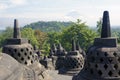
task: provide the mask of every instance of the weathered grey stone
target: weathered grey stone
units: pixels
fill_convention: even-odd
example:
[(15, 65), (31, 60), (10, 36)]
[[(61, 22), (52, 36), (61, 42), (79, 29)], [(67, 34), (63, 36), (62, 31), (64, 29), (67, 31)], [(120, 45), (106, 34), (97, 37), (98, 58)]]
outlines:
[(42, 54), (40, 50), (39, 51), (36, 45), (33, 46), (34, 50), (35, 51), (33, 51), (36, 57), (36, 60), (39, 62), (42, 58)]
[(35, 53), (33, 53), (33, 48), (30, 44), (26, 43), (27, 44), (15, 45), (5, 45), (3, 48), (3, 52), (6, 53), (10, 55), (14, 58), (21, 63), (26, 65), (30, 65), (33, 64), (36, 58), (35, 55)]
[(34, 62), (32, 65), (28, 66), (30, 69), (34, 70), (36, 75), (38, 75), (38, 80), (52, 80), (52, 78), (49, 74), (48, 76), (48, 73), (44, 67), (40, 64), (38, 62)]
[(57, 48), (57, 52), (56, 52), (55, 56), (65, 56), (67, 53), (60, 43), (59, 43)]
[(79, 41), (77, 41), (76, 48), (77, 51), (79, 51), (79, 53), (83, 55), (84, 58), (86, 55), (85, 51), (83, 50), (82, 49), (79, 44)]
[(60, 74), (58, 74), (58, 70), (47, 70), (50, 75), (51, 77), (52, 75), (52, 80), (72, 80), (72, 76), (68, 75)]
[(15, 18), (14, 23), (14, 35), (12, 39), (7, 39), (7, 43), (3, 46), (3, 48), (2, 52), (5, 53), (6, 53), (10, 55), (14, 58), (21, 63), (26, 65), (30, 65), (33, 64), (33, 63), (36, 59), (35, 55), (33, 51), (34, 51), (32, 45), (28, 43), (28, 40), (24, 38), (21, 38), (19, 26), (18, 28), (18, 22)]
[[(5, 68), (2, 69), (7, 69), (7, 67), (10, 67), (14, 69), (16, 73), (15, 75), (7, 75), (9, 78), (9, 76), (11, 77), (7, 80), (51, 80), (50, 75), (49, 77), (48, 73), (45, 72), (45, 68), (42, 66), (41, 65), (37, 60), (36, 58), (36, 54), (34, 52), (33, 48), (31, 44), (29, 44), (27, 39), (24, 39), (20, 37), (20, 31), (17, 25), (16, 21), (15, 19), (14, 26), (14, 38), (12, 39), (7, 40), (7, 42), (4, 46), (2, 51), (7, 54), (2, 54), (4, 55), (8, 54), (18, 61), (18, 62), (22, 63), (20, 64), (18, 63), (14, 64), (12, 63), (15, 63), (15, 59), (14, 62), (13, 62), (8, 63), (7, 59), (9, 60), (7, 57), (3, 60), (6, 60), (8, 64), (12, 64), (12, 65), (6, 67), (5, 65), (3, 65), (3, 67), (5, 66)], [(21, 65), (22, 65), (22, 66), (16, 66), (19, 68), (17, 69), (18, 68), (13, 67), (17, 65), (17, 64)], [(11, 71), (11, 74), (14, 74), (14, 71)], [(17, 76), (19, 77), (15, 79), (14, 77), (15, 77)], [(10, 62), (11, 61), (12, 61), (11, 59), (13, 58), (10, 58)], [(21, 68), (23, 69), (20, 69), (20, 72), (18, 69)], [(23, 66), (22, 64), (26, 64), (24, 65)], [(9, 73), (9, 68), (8, 71)], [(18, 73), (21, 72), (20, 74)], [(1, 73), (0, 76), (2, 75)], [(3, 78), (5, 78), (4, 76)]]
[(14, 31), (13, 38), (21, 38), (21, 35), (20, 30), (18, 26), (18, 22), (16, 18), (14, 21)]
[(103, 23), (102, 27), (101, 38), (99, 38), (95, 39), (93, 46), (91, 46), (88, 50), (87, 54), (84, 68), (83, 68), (79, 74), (73, 77), (73, 80), (120, 80), (120, 47), (118, 47), (116, 38), (110, 38), (111, 34), (110, 31), (110, 27), (109, 16), (107, 11), (105, 11), (103, 15)]
[(101, 33), (101, 38), (111, 37), (111, 31), (110, 26), (109, 13), (108, 11), (104, 11), (103, 15), (104, 13), (103, 18), (103, 20)]
[[(72, 40), (72, 51), (75, 51), (76, 49), (76, 47), (75, 40)], [(78, 47), (77, 46), (77, 48), (78, 48)]]
[(111, 37), (107, 38), (95, 38), (94, 42), (94, 46), (102, 46), (109, 47), (109, 46), (113, 47), (117, 47), (117, 39), (113, 38), (109, 38)]
[[(64, 73), (74, 75), (78, 73), (78, 71), (80, 71), (83, 67), (84, 63), (84, 59), (82, 53), (84, 51), (80, 51), (83, 50), (79, 48), (81, 47), (77, 44), (77, 47), (76, 45), (74, 39), (72, 42), (72, 51), (68, 52), (68, 54), (66, 56), (66, 60), (64, 64), (65, 64), (65, 66), (66, 72)], [(77, 50), (76, 51), (76, 49), (77, 49)]]
[(40, 60), (40, 62), (43, 66), (44, 65), (45, 68), (48, 69), (52, 70), (55, 69), (52, 58), (46, 58), (48, 57), (44, 58), (43, 60)]
[(55, 69), (59, 69), (58, 70), (61, 68), (64, 68), (65, 64), (64, 66), (65, 58), (65, 57), (67, 53), (63, 47), (62, 48), (61, 44), (58, 44), (57, 51), (54, 57), (53, 57), (55, 61), (54, 60), (55, 64)]
[(65, 56), (67, 53), (63, 47), (62, 47), (60, 43), (59, 43), (57, 47), (56, 48), (55, 44), (53, 44), (50, 50), (50, 55), (49, 56), (52, 60), (53, 66), (56, 67), (54, 68), (58, 70), (59, 69), (64, 67)]
[(51, 47), (52, 52), (53, 50), (54, 56), (56, 54), (57, 50), (57, 48), (55, 44), (54, 43)]
[(0, 55), (0, 80), (52, 80), (52, 78), (48, 75), (48, 71), (47, 73), (44, 68), (37, 62), (36, 62), (32, 65), (31, 66), (27, 66), (27, 67), (17, 62), (15, 59), (8, 55), (3, 53), (3, 54)]

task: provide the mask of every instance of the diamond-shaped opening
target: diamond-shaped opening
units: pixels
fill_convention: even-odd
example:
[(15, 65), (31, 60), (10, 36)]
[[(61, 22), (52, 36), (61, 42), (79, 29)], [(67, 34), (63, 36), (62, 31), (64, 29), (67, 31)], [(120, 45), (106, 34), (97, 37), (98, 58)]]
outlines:
[(120, 61), (120, 56), (118, 59), (119, 63)]
[(77, 64), (73, 64), (73, 66), (77, 66)]
[(104, 54), (106, 57), (108, 55), (106, 51)]
[(113, 54), (116, 58), (117, 54), (115, 51)]
[(27, 62), (25, 61), (26, 66), (27, 64)]
[(32, 59), (31, 62), (32, 63), (33, 63)]
[(76, 66), (76, 68), (79, 68), (79, 66)]
[(75, 63), (75, 61), (71, 59), (71, 62), (74, 63)]
[(30, 49), (26, 48), (27, 51)]
[[(32, 58), (34, 58), (34, 55), (32, 55)], [(58, 59), (59, 59), (59, 58), (58, 57)]]
[(112, 71), (109, 71), (108, 75), (111, 76), (112, 76), (113, 72), (112, 74)]
[(15, 54), (17, 51), (17, 49), (14, 49)]
[(79, 63), (79, 61), (77, 60), (73, 60), (76, 62), (74, 63)]
[(102, 63), (104, 61), (103, 58), (100, 58), (100, 62)]
[(102, 75), (102, 71), (100, 70), (98, 70), (98, 74), (101, 76)]
[(21, 49), (21, 52), (23, 52), (23, 49)]
[(90, 73), (93, 74), (93, 69), (90, 69)]
[(11, 53), (11, 56), (14, 57), (14, 55), (15, 54)]
[(111, 63), (113, 61), (112, 58), (109, 58), (109, 62)]
[(25, 57), (27, 54), (28, 53), (24, 53)]
[(72, 68), (75, 68), (75, 66), (72, 66)]
[(81, 68), (84, 66), (80, 65)]
[(95, 68), (98, 68), (98, 66), (99, 65), (95, 64)]
[(84, 69), (87, 70), (87, 68)]
[(9, 53), (11, 53), (13, 51), (10, 49), (8, 49)]
[(120, 71), (118, 73), (120, 76)]
[(82, 60), (77, 60), (81, 63), (82, 63)]
[(95, 53), (98, 55), (96, 56), (99, 56), (99, 52)]
[(77, 64), (80, 65), (80, 63)]
[(22, 56), (21, 60), (24, 61), (24, 58)]
[(95, 59), (92, 55), (91, 60), (92, 63), (93, 61), (94, 63)]
[(30, 59), (29, 55), (28, 58), (29, 59)]
[(115, 69), (118, 69), (118, 65), (116, 63), (114, 66)]
[(30, 50), (30, 55), (32, 55), (32, 52)]
[(108, 66), (106, 63), (104, 66), (105, 70), (109, 67)]
[(22, 56), (20, 55), (22, 54), (18, 53), (18, 57)]

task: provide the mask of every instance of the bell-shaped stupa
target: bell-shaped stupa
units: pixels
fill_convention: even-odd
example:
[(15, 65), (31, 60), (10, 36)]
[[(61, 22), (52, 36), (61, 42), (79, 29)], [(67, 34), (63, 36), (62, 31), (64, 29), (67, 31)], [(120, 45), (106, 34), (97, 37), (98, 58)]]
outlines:
[(101, 34), (101, 38), (95, 38), (94, 43), (88, 50), (87, 52), (85, 64), (84, 68), (79, 72), (79, 74), (73, 77), (73, 80), (120, 80), (120, 49), (117, 44), (117, 40), (116, 38), (112, 38), (111, 35), (110, 23), (109, 18), (109, 13), (108, 11), (104, 11), (103, 18), (102, 29)]

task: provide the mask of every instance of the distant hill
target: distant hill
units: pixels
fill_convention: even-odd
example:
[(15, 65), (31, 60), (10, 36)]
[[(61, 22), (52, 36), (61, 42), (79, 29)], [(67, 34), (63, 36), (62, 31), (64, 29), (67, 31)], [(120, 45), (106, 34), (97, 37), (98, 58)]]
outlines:
[(32, 23), (28, 25), (25, 25), (24, 28), (30, 27), (30, 28), (34, 29), (38, 29), (45, 32), (58, 31), (60, 31), (62, 28), (67, 27), (73, 24), (73, 22), (65, 22), (51, 21), (46, 22), (44, 21), (40, 21), (38, 22)]

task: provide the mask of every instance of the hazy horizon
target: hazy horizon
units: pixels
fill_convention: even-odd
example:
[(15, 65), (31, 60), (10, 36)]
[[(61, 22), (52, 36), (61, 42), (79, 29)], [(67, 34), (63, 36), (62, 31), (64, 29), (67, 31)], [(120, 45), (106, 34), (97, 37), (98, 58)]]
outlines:
[[(26, 19), (20, 18), (20, 19), (18, 19), (18, 25), (19, 25), (19, 27), (23, 27), (28, 24), (28, 25), (35, 22), (38, 22), (38, 21), (44, 21), (44, 22), (48, 22), (48, 21), (55, 21), (55, 20), (47, 20), (47, 21), (44, 21), (44, 20), (39, 20), (39, 19), (28, 19), (26, 18)], [(0, 30), (5, 30), (6, 29), (6, 27), (13, 27), (14, 26), (14, 18), (9, 18), (9, 19), (6, 19), (4, 18), (4, 20), (2, 19), (3, 21), (0, 20), (0, 22), (5, 22), (5, 23), (2, 23), (3, 25), (0, 24), (1, 27), (0, 27)], [(120, 25), (111, 25), (111, 28), (118, 28), (119, 27), (120, 28)], [(91, 28), (96, 28), (96, 25), (89, 25), (87, 24), (89, 27), (91, 27)], [(60, 21), (60, 22), (69, 22), (69, 21)], [(77, 20), (73, 22), (76, 22)], [(7, 25), (6, 22), (7, 22)], [(21, 23), (23, 23), (21, 24)], [(96, 24), (96, 23), (95, 23)], [(3, 27), (2, 27), (3, 26)]]

